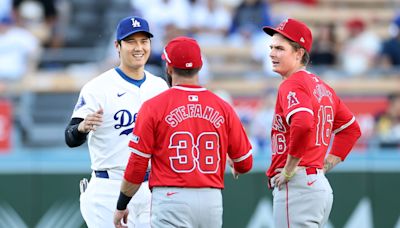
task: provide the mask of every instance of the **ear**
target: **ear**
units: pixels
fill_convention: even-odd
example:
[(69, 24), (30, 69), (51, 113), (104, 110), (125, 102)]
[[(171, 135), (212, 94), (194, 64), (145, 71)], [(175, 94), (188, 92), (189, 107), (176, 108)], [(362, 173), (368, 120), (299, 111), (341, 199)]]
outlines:
[(297, 54), (299, 55), (295, 58), (298, 60), (301, 60), (303, 57), (305, 53), (305, 50), (303, 48), (299, 48)]
[(172, 75), (173, 71), (173, 67), (168, 64), (167, 62), (166, 65), (166, 69), (168, 74), (171, 75)]
[(114, 42), (115, 49), (116, 48), (119, 52), (120, 46), (120, 45), (116, 39)]

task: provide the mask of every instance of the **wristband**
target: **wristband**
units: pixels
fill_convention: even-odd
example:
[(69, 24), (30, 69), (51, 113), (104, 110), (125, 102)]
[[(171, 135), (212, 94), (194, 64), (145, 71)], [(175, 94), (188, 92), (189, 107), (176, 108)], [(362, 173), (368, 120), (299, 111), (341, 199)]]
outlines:
[(85, 139), (86, 141), (86, 136), (89, 134), (87, 133), (80, 132), (78, 128), (79, 128), (79, 124), (74, 125), (72, 127), (72, 131), (71, 133), (79, 139)]
[(283, 169), (281, 173), (287, 180), (289, 180), (294, 176), (295, 172), (293, 172), (290, 174), (289, 175), (286, 171), (286, 169)]
[(125, 210), (132, 197), (130, 197), (121, 192), (120, 193), (117, 204), (117, 210)]

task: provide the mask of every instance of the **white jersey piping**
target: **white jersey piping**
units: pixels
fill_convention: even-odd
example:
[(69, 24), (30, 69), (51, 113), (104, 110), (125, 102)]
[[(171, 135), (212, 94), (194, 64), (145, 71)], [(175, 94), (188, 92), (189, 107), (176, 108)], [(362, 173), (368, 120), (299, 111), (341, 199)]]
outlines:
[(341, 126), (332, 132), (335, 134), (343, 130), (349, 126), (355, 121), (355, 117), (353, 116), (351, 120), (347, 123)]
[(301, 111), (305, 111), (310, 113), (311, 115), (315, 115), (314, 114), (312, 110), (308, 108), (299, 108), (295, 109), (288, 113), (287, 118), (286, 116), (286, 121), (289, 126), (289, 121), (291, 116), (296, 113)]

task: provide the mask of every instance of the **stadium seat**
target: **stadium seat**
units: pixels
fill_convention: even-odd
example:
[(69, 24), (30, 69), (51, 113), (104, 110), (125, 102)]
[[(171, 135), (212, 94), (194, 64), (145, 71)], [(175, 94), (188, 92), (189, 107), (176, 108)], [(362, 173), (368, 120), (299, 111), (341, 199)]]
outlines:
[(19, 107), (20, 115), (21, 138), (23, 145), (35, 147), (64, 145), (64, 130), (70, 118), (71, 113), (78, 97), (77, 92), (59, 92), (55, 93), (51, 92), (27, 92), (22, 94)]

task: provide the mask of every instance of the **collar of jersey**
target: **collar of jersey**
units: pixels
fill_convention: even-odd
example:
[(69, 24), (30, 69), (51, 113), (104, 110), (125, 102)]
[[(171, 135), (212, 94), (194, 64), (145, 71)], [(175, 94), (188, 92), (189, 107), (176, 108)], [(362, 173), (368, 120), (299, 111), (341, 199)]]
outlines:
[(120, 76), (125, 80), (130, 83), (135, 85), (140, 88), (140, 87), (144, 82), (146, 79), (146, 74), (144, 71), (144, 77), (142, 79), (138, 80), (133, 79), (126, 75), (120, 68), (116, 67), (115, 68), (115, 69)]
[(207, 90), (207, 89), (199, 85), (192, 85), (180, 84), (175, 86), (171, 87), (173, 88), (178, 89), (180, 90), (191, 91), (203, 91)]

